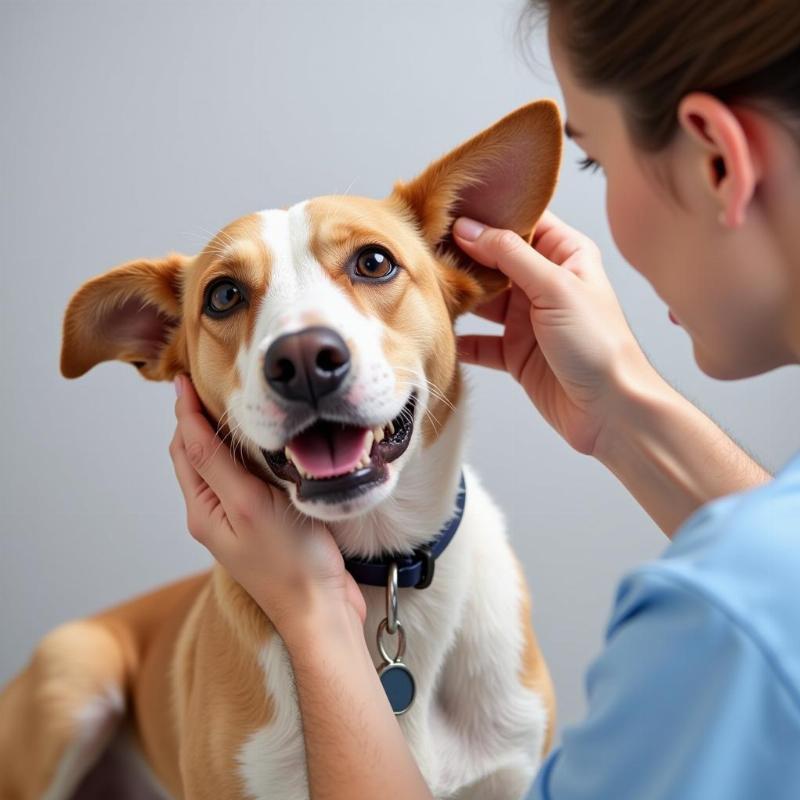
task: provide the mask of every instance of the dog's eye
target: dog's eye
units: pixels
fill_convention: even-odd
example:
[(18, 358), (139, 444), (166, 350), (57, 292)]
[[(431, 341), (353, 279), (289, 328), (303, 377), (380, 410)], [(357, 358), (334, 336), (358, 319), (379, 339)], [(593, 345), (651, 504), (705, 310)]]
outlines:
[(207, 291), (206, 298), (206, 311), (213, 316), (219, 316), (227, 314), (243, 302), (244, 298), (242, 291), (234, 282), (228, 279), (215, 282), (211, 285)]
[(395, 272), (397, 268), (389, 255), (384, 251), (373, 248), (367, 248), (359, 253), (355, 265), (355, 271), (358, 276), (365, 278), (372, 278), (377, 279), (390, 277)]

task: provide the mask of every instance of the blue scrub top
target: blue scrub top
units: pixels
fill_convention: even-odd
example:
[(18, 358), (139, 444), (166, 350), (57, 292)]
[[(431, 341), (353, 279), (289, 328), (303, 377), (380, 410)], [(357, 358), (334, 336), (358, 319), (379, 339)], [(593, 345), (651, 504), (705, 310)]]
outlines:
[(581, 725), (565, 730), (562, 746), (545, 761), (529, 798), (535, 800), (800, 800), (800, 453), (767, 485), (709, 503), (685, 522), (660, 560), (638, 567), (620, 583), (604, 649), (587, 674), (588, 716)]

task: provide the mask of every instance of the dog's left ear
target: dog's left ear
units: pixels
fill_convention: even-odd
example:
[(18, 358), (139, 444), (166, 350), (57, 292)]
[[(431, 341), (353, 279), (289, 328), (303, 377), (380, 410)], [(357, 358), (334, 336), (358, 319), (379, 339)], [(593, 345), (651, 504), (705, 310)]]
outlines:
[(177, 372), (187, 369), (185, 343), (183, 339), (181, 297), (185, 269), (191, 258), (177, 253), (171, 253), (163, 259), (131, 261), (88, 281), (72, 296), (64, 317), (61, 362), (61, 373), (68, 378), (80, 377), (98, 363), (108, 360), (120, 360), (133, 364), (145, 378), (153, 380), (171, 380)]
[(483, 267), (470, 260), (452, 241), (451, 228), (456, 218), (463, 215), (498, 228), (511, 229), (530, 242), (537, 221), (551, 200), (556, 185), (562, 150), (562, 126), (557, 104), (548, 100), (540, 100), (519, 108), (431, 165), (413, 181), (395, 184), (392, 197), (401, 200), (411, 212), (427, 242), (439, 255), (445, 270), (443, 286), (447, 303), (454, 318), (506, 288), (509, 282), (500, 271)]

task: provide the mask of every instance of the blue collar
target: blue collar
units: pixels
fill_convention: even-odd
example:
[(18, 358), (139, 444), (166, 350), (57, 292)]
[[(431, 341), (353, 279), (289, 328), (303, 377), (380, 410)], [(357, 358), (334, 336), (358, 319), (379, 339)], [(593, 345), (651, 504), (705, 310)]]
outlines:
[(431, 542), (416, 549), (412, 555), (387, 555), (369, 560), (345, 559), (345, 567), (359, 584), (386, 587), (389, 574), (389, 566), (393, 561), (398, 566), (398, 587), (412, 587), (420, 589), (428, 588), (433, 580), (435, 561), (446, 548), (454, 536), (463, 517), (466, 494), (465, 478), (462, 471), (457, 498), (455, 513)]

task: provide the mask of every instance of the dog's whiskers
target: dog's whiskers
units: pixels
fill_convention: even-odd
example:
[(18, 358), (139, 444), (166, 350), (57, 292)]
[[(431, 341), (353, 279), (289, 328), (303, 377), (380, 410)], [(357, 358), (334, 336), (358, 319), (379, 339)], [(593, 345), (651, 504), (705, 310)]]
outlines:
[[(445, 404), (452, 410), (455, 410), (455, 406), (446, 396), (441, 388), (432, 381), (423, 375), (421, 375), (415, 370), (400, 366), (395, 366), (394, 369), (410, 373), (418, 381), (424, 383), (431, 394)], [(413, 385), (410, 381), (405, 385)]]
[[(440, 421), (432, 411), (432, 410), (426, 407), (424, 412), (437, 432), (441, 429), (442, 425)], [(406, 381), (397, 381), (398, 386), (409, 386), (412, 390), (419, 388), (416, 384)], [(412, 422), (412, 418), (407, 410), (404, 409), (400, 414), (410, 422)], [(440, 398), (443, 402), (453, 410), (456, 408), (445, 398)], [(434, 391), (431, 391), (433, 395), (438, 397)]]
[[(230, 448), (234, 462), (236, 464), (236, 452), (237, 444), (240, 445), (240, 457), (242, 461), (242, 466), (245, 466), (244, 455), (243, 456), (245, 440), (240, 434), (241, 422), (233, 416), (236, 409), (235, 404), (224, 411), (218, 422), (215, 434), (219, 437), (223, 425), (228, 427), (228, 432), (221, 437), (218, 444), (213, 453), (212, 458), (230, 437), (231, 442)], [(232, 428), (227, 424), (232, 417), (236, 423)]]
[(193, 230), (182, 231), (179, 236), (190, 236), (199, 239), (199, 245), (201, 249), (204, 247), (215, 237), (216, 233), (208, 230), (199, 225)]
[(225, 410), (219, 419), (217, 425), (215, 432), (218, 436), (220, 432), (223, 425), (226, 424), (226, 417), (230, 417), (234, 411), (232, 407)]

